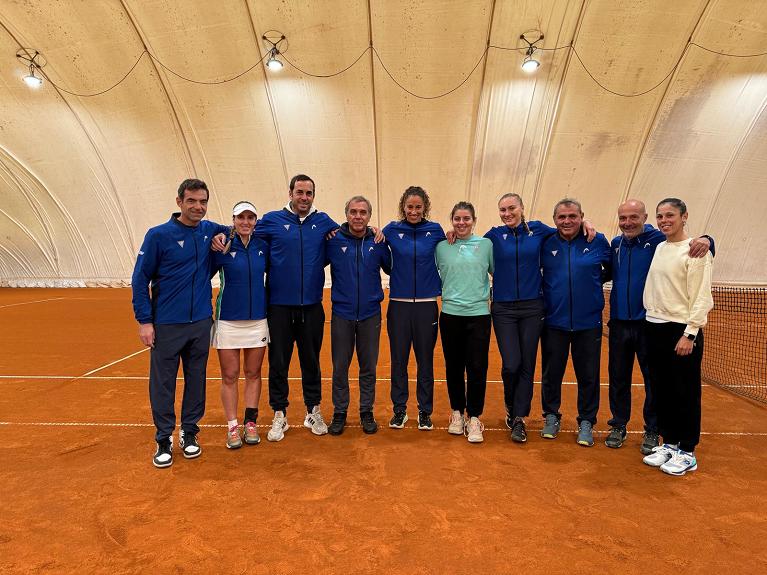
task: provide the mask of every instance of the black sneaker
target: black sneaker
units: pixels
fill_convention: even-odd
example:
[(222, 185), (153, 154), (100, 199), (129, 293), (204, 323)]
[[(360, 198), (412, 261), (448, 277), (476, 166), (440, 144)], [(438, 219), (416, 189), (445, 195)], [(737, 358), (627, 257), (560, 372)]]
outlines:
[(162, 441), (156, 443), (156, 451), (153, 457), (153, 465), (158, 468), (163, 468), (170, 467), (173, 461), (172, 456), (172, 441), (170, 437)]
[(182, 429), (179, 433), (179, 445), (185, 458), (190, 459), (196, 458), (200, 456), (202, 451), (195, 434), (191, 433), (187, 433)]
[(433, 424), (431, 419), (430, 414), (419, 410), (418, 423), (418, 430), (433, 430)]
[(404, 428), (405, 422), (409, 421), (406, 412), (402, 411), (395, 411), (394, 414), (389, 423), (389, 427), (392, 428), (400, 429)]
[[(511, 438), (513, 442), (520, 443), (524, 443), (527, 441), (527, 437), (525, 424), (523, 418), (519, 417), (514, 418), (511, 427), (510, 425), (511, 433)], [(508, 423), (508, 417), (507, 420)]]
[(508, 429), (512, 431), (515, 419), (511, 414), (511, 411), (507, 405), (506, 412), (506, 414), (505, 423)]
[(333, 414), (332, 422), (328, 427), (328, 433), (331, 435), (337, 436), (342, 434), (344, 430), (345, 425), (347, 416), (345, 412), (338, 412)]
[(641, 454), (648, 455), (652, 453), (654, 448), (660, 444), (659, 439), (660, 439), (659, 434), (655, 431), (646, 431), (644, 434), (642, 443), (640, 447)]
[(621, 447), (625, 440), (627, 435), (626, 428), (621, 426), (616, 427), (612, 427), (608, 434), (607, 438), (605, 440), (605, 445), (610, 448), (616, 449)]
[(360, 420), (363, 432), (367, 434), (372, 434), (376, 433), (378, 429), (378, 425), (374, 418), (372, 411), (360, 412)]

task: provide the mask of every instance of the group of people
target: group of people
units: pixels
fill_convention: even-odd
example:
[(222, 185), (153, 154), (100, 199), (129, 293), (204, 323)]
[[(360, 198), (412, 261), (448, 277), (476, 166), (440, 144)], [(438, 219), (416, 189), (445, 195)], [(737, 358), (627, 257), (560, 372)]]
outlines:
[[(631, 377), (636, 357), (645, 381), (643, 461), (675, 476), (698, 468), (694, 450), (700, 435), (700, 368), (703, 346), (702, 328), (711, 305), (712, 238), (688, 238), (686, 204), (675, 197), (662, 200), (655, 211), (659, 230), (647, 224), (647, 209), (639, 200), (628, 200), (617, 208), (621, 234), (610, 243), (585, 220), (580, 202), (566, 197), (554, 206), (553, 226), (526, 220), (521, 196), (505, 193), (497, 203), (501, 222), (482, 237), (474, 234), (477, 218), (473, 204), (459, 201), (451, 210), (449, 232), (429, 219), (431, 201), (425, 189), (408, 187), (399, 199), (399, 219), (379, 230), (369, 226), (373, 208), (364, 196), (354, 196), (345, 203), (346, 221), (341, 226), (314, 206), (315, 186), (311, 178), (301, 173), (290, 180), (288, 205), (259, 217), (254, 204), (245, 200), (234, 205), (231, 227), (204, 220), (209, 193), (204, 181), (182, 181), (176, 200), (180, 210), (166, 223), (148, 231), (138, 256), (132, 282), (134, 310), (142, 343), (151, 347), (149, 394), (156, 431), (155, 467), (172, 465), (176, 374), (182, 361), (185, 382), (178, 444), (185, 458), (199, 457), (198, 424), (205, 407), (206, 363), (210, 344), (217, 349), (222, 371), (221, 397), (227, 422), (227, 448), (259, 443), (257, 421), (263, 356), (269, 353), (269, 404), (274, 413), (267, 440), (282, 441), (288, 428), (288, 371), (295, 343), (298, 351), (305, 408), (304, 426), (317, 435), (344, 433), (350, 402), (348, 370), (356, 349), (359, 366), (360, 425), (370, 435), (379, 429), (373, 414), (381, 324), (382, 272), (390, 276), (387, 328), (391, 358), (391, 429), (402, 429), (408, 420), (410, 349), (415, 355), (418, 429), (433, 430), (434, 348), (441, 333), (450, 406), (448, 432), (481, 443), (491, 326), (501, 352), (506, 422), (515, 443), (527, 442), (526, 417), (530, 416), (537, 351), (541, 342), (543, 438), (555, 439), (560, 429), (561, 388), (568, 357), (572, 357), (578, 388), (577, 444), (593, 447), (598, 406), (604, 282), (612, 281), (609, 332), (609, 368), (610, 430), (604, 443), (613, 449), (623, 446), (631, 410)], [(325, 319), (323, 305), (324, 268), (329, 264), (331, 276), (332, 421), (327, 425), (321, 413), (321, 377), (319, 357)], [(236, 417), (241, 360), (245, 377), (243, 426)], [(218, 272), (221, 286), (213, 313), (210, 278)]]

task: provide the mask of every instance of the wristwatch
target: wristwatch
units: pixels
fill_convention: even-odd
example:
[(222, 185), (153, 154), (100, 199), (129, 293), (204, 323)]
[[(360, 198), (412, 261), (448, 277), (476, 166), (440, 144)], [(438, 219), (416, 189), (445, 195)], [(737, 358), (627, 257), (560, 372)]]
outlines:
[(694, 342), (696, 338), (696, 335), (685, 333), (685, 337), (691, 341)]

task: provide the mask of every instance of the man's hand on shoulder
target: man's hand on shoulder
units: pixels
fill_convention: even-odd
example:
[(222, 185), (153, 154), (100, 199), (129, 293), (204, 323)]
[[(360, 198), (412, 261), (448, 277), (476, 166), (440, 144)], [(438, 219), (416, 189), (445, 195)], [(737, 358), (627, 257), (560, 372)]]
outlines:
[(219, 233), (212, 238), (211, 244), (211, 248), (213, 251), (225, 253), (227, 245), (226, 241), (227, 237), (224, 233)]
[(689, 256), (693, 258), (700, 258), (704, 257), (708, 252), (710, 248), (710, 241), (706, 236), (692, 239), (690, 242)]

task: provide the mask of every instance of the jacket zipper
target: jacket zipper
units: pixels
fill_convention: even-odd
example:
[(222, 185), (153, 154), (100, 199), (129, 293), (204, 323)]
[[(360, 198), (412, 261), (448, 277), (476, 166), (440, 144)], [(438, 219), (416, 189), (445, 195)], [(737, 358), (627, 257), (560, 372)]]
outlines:
[(249, 314), (248, 319), (252, 319), (253, 314), (253, 310), (252, 306), (253, 300), (252, 277), (251, 259), (250, 256), (250, 241), (247, 247), (245, 247), (247, 257), (248, 265), (249, 291)]
[(303, 306), (304, 304), (304, 297), (303, 299), (304, 291), (304, 251), (302, 229), (303, 223), (297, 215), (299, 222), (299, 234), (300, 256), (300, 305)]
[(571, 332), (573, 329), (573, 302), (572, 283), (571, 260), (571, 244), (568, 240), (568, 276), (569, 298), (569, 302), (570, 326)]
[(190, 317), (189, 322), (191, 323), (193, 320), (193, 316), (195, 297), (195, 288), (197, 271), (198, 263), (197, 264), (198, 257), (197, 238), (193, 231), (192, 235), (192, 239), (195, 247), (195, 266), (193, 274), (192, 283), (192, 296), (190, 304)]
[(631, 321), (633, 318), (630, 302), (630, 296), (631, 274), (631, 265), (632, 251), (632, 246), (628, 246), (628, 261), (627, 286), (626, 293), (627, 303), (628, 317)]
[(355, 255), (357, 283), (357, 301), (356, 320), (359, 321), (360, 301), (360, 261), (361, 249), (364, 241), (365, 240), (361, 239), (356, 241), (357, 245), (356, 255)]
[(515, 242), (516, 252), (515, 256), (516, 258), (516, 276), (517, 300), (521, 299), (520, 298), (519, 277), (520, 273), (519, 266), (519, 253), (518, 237), (516, 229), (514, 229)]
[(416, 235), (417, 233), (414, 227), (413, 232), (413, 284), (414, 288), (413, 295), (413, 299), (417, 299), (417, 264), (416, 257), (417, 259), (416, 248)]

